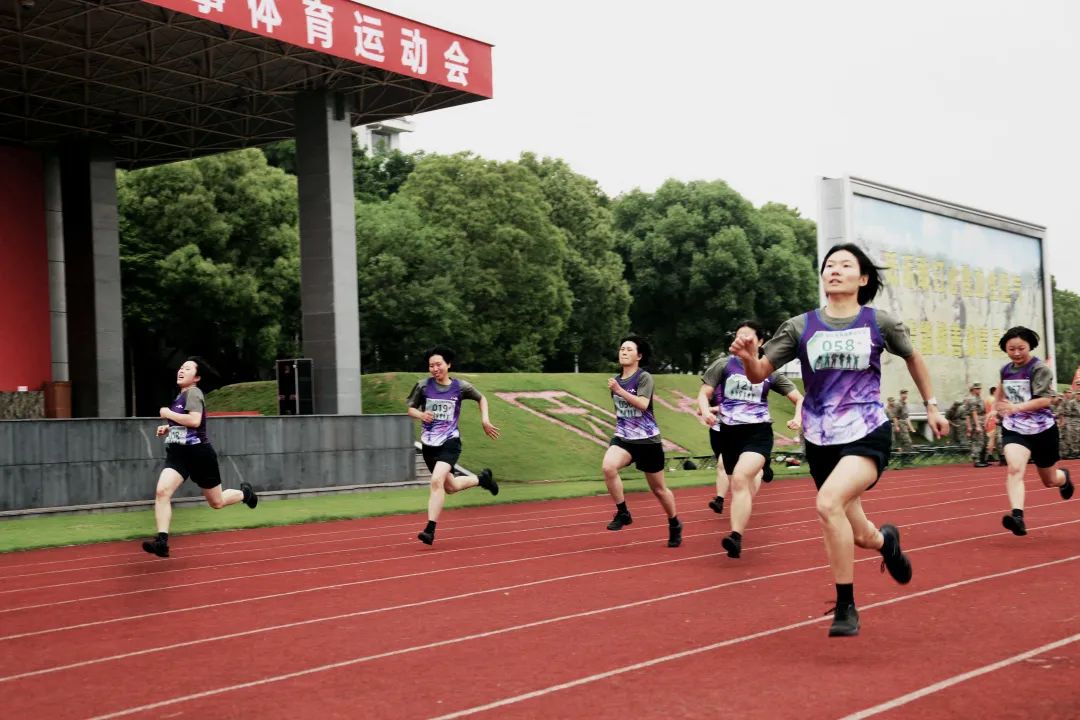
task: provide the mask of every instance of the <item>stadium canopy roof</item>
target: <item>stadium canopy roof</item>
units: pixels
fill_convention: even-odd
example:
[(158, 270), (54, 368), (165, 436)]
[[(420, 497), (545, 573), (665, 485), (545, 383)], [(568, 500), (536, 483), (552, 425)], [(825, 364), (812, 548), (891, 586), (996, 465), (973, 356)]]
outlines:
[(491, 98), (491, 45), (347, 0), (11, 0), (0, 4), (0, 143), (44, 147), (67, 140), (100, 138), (112, 144), (118, 167), (135, 168), (271, 142), (294, 137), (294, 94), (323, 87), (340, 93), (342, 113), (349, 112), (353, 126)]

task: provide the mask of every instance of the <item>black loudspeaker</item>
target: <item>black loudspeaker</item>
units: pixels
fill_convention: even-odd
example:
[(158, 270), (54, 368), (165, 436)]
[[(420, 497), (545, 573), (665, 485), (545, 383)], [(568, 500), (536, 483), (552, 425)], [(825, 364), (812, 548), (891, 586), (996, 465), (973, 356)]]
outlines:
[(284, 359), (276, 361), (279, 415), (310, 415), (314, 413), (313, 396), (313, 360), (305, 358)]

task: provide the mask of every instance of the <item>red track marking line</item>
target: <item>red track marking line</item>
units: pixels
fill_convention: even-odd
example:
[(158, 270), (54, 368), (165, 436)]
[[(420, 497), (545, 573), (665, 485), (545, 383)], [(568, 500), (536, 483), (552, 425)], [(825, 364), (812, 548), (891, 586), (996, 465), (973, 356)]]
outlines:
[[(2, 677), (0, 683), (72, 669), (219, 641), (250, 636), (297, 627), (431, 605), (581, 578), (663, 565), (718, 556), (720, 552), (604, 569), (542, 579), (453, 595), (317, 618), (313, 618), (228, 634), (160, 646)], [(650, 603), (670, 600), (741, 585), (826, 569), (828, 565), (818, 565), (783, 572), (738, 579), (681, 592), (534, 622), (527, 624), (467, 637), (467, 639), (476, 639), (499, 633), (631, 608)], [(908, 550), (916, 552), (1003, 535), (1003, 532), (951, 540)], [(775, 543), (767, 547), (789, 545), (812, 540), (817, 538), (803, 538)], [(876, 607), (902, 600), (902, 597), (876, 603), (867, 607)], [(374, 659), (396, 655), (397, 650), (368, 658)], [(1071, 520), (1044, 527), (1076, 524), (1079, 520)], [(938, 591), (932, 589), (905, 596), (913, 597)], [(204, 607), (217, 607), (247, 600), (238, 600)], [(878, 561), (872, 556), (855, 560), (859, 562)], [(1080, 557), (1080, 555), (1060, 561), (1051, 561), (1049, 565)], [(447, 643), (441, 641), (435, 645), (425, 645), (422, 649)], [(359, 585), (377, 580), (354, 582)], [(821, 618), (814, 618), (811, 623), (821, 622)], [(85, 624), (99, 625), (109, 621)], [(18, 637), (42, 633), (28, 633)]]
[[(822, 623), (827, 618), (812, 619), (762, 631), (688, 650), (659, 657), (588, 676), (459, 711), (435, 717), (430, 720), (453, 720), (548, 695), (553, 693), (676, 660), (694, 656), (715, 650), (792, 630)], [(1070, 562), (1080, 559), (1080, 554), (1067, 557), (959, 581), (860, 607), (860, 612), (887, 605), (903, 602), (976, 583)], [(1080, 639), (1079, 634), (1068, 640)]]
[[(85, 556), (79, 558), (25, 563), (0, 564), (0, 570), (35, 567), (48, 565), (81, 563), (90, 560), (128, 557), (130, 553), (124, 551), (108, 554)], [(934, 473), (916, 473), (906, 470), (891, 470), (890, 475), (890, 486), (900, 479), (906, 484), (929, 479), (941, 480), (967, 477), (967, 473), (938, 474)], [(567, 509), (572, 511), (581, 510), (584, 512), (570, 514), (590, 514), (598, 509), (609, 510), (610, 503), (604, 494), (584, 499), (592, 502), (580, 505), (575, 504)], [(354, 527), (350, 529), (307, 533), (282, 533), (277, 537), (261, 538), (266, 540), (316, 537), (341, 535), (358, 532)], [(277, 526), (272, 528), (237, 529), (185, 536), (178, 535), (189, 539), (215, 539), (224, 533), (283, 530), (294, 526)], [(237, 545), (250, 545), (251, 540), (239, 540), (230, 542), (200, 543), (188, 547), (211, 548), (221, 548)], [(543, 509), (520, 511), (499, 511), (499, 517), (520, 517), (552, 511)], [(781, 489), (770, 489), (769, 498), (779, 495), (805, 496), (805, 489)], [(410, 522), (366, 528), (362, 531), (414, 528), (416, 520)], [(471, 515), (473, 510), (486, 510), (494, 505), (447, 508), (447, 514), (467, 513)], [(59, 548), (48, 548), (27, 553), (52, 553), (86, 547), (80, 544)], [(684, 488), (675, 491), (677, 495), (697, 497), (703, 488)], [(455, 525), (455, 529), (480, 527), (514, 521), (501, 520), (496, 522)], [(334, 520), (329, 523), (354, 523), (375, 520), (379, 518), (358, 518), (354, 520)], [(559, 500), (533, 501), (528, 504), (547, 505), (564, 502)], [(552, 517), (564, 517), (568, 513), (560, 512), (553, 515), (538, 517), (533, 519), (548, 519)], [(630, 493), (636, 495), (648, 495), (647, 491)], [(289, 546), (267, 545), (270, 549)], [(355, 539), (366, 539), (379, 536), (363, 536)], [(134, 564), (154, 563), (149, 560)], [(132, 541), (120, 541), (127, 545)]]
[[(372, 661), (505, 634), (518, 631), (684, 597), (710, 591), (716, 586), (687, 591), (517, 625), (354, 658), (248, 682), (230, 685), (168, 699), (97, 716), (90, 720), (107, 720), (244, 689), (292, 679)], [(512, 697), (438, 717), (433, 720), (449, 720), (508, 705), (637, 670), (796, 629), (826, 622), (827, 617), (818, 617), (663, 656)], [(1080, 560), (1080, 554), (959, 581), (864, 606), (861, 611), (909, 600), (985, 581)], [(725, 583), (724, 586), (753, 582), (823, 569), (824, 565)], [(965, 541), (956, 539), (933, 547)]]
[[(343, 552), (340, 548), (331, 551), (315, 552), (248, 560), (205, 566), (199, 566), (160, 570), (152, 573), (140, 573), (133, 577), (142, 578), (152, 574), (165, 574), (175, 572), (189, 572), (206, 568), (214, 569), (248, 564), (309, 557)], [(34, 577), (101, 569), (135, 567), (160, 564), (161, 560), (138, 561), (100, 565), (5, 576), (9, 579)], [(575, 527), (592, 524), (589, 522), (577, 522), (486, 533), (451, 535), (450, 539), (461, 540)], [(0, 595), (81, 584), (106, 581), (131, 577), (131, 575), (118, 575), (109, 577), (91, 579), (51, 585), (26, 587), (0, 591)], [(874, 498), (866, 504), (951, 492), (951, 488), (936, 486), (932, 490)], [(355, 550), (365, 551), (397, 547), (414, 547), (414, 540), (394, 543), (353, 548), (344, 552)], [(296, 543), (274, 547), (251, 548), (251, 552), (263, 551), (296, 546), (310, 547), (321, 543)], [(784, 510), (766, 510), (757, 514), (759, 518), (772, 513), (795, 512), (807, 509), (804, 504)], [(965, 488), (976, 489), (999, 486), (997, 482), (974, 485), (961, 480), (951, 484), (963, 484)], [(637, 518), (648, 520), (663, 516), (663, 512), (651, 510), (638, 513)], [(706, 521), (713, 519), (708, 508), (680, 513), (681, 517), (702, 514), (706, 516)], [(192, 553), (185, 556), (185, 560), (202, 557), (220, 557), (220, 553)], [(754, 505), (760, 509), (765, 506), (788, 502), (763, 500)], [(812, 496), (803, 491), (797, 499), (803, 500)], [(474, 527), (504, 524), (501, 522), (478, 524)], [(914, 506), (904, 509), (916, 509), (933, 505)], [(354, 540), (372, 539), (378, 536), (349, 539)], [(550, 518), (562, 519), (563, 515), (554, 515)], [(1045, 488), (1040, 484), (1032, 492)], [(704, 521), (699, 519), (688, 523)], [(324, 542), (341, 542), (338, 540)]]
[(846, 716), (841, 720), (862, 720), (889, 711), (979, 676), (1003, 669), (1015, 664), (1071, 644), (1080, 641), (1080, 633), (1078, 633), (987, 665), (959, 674), (877, 705)]
[[(271, 575), (283, 575), (368, 565), (373, 563), (415, 559), (426, 557), (427, 553), (419, 554), (413, 554), (337, 563), (333, 565), (308, 567), (274, 571), (248, 575), (232, 575), (222, 578), (154, 587), (142, 588), (125, 592), (90, 596), (32, 604), (10, 608), (0, 609), (0, 614), (29, 610), (58, 607), (73, 603), (160, 592), (174, 589), (228, 582), (266, 578)], [(473, 547), (451, 548), (441, 554), (475, 551), (479, 549), (509, 546), (528, 543), (544, 542), (580, 538), (602, 534), (596, 531), (566, 535), (554, 535), (547, 538), (489, 545), (479, 548)], [(570, 552), (520, 558), (512, 561), (525, 561), (555, 557), (562, 555), (574, 555), (584, 552), (596, 552), (609, 549), (657, 542), (651, 539), (619, 544), (603, 545)], [(972, 502), (996, 498), (996, 495), (985, 495), (922, 505), (916, 505), (879, 511), (883, 513), (892, 513), (918, 510), (961, 502)], [(23, 588), (8, 591), (12, 593), (43, 589), (50, 589), (123, 579), (119, 578), (106, 578)], [(950, 520), (971, 518), (997, 514), (999, 510), (956, 516), (949, 518), (908, 522), (904, 527), (912, 527)], [(808, 519), (767, 526), (758, 526), (756, 530), (784, 528), (810, 524), (815, 519)], [(425, 574), (485, 566), (459, 566), (455, 568), (446, 568), (416, 573)], [(294, 593), (311, 592), (319, 589), (340, 587), (340, 585), (330, 585), (302, 590), (294, 590)], [(1055, 502), (1029, 505), (1028, 509), (1058, 504)], [(687, 520), (684, 525), (692, 525), (697, 523), (711, 521), (707, 518), (703, 520)], [(191, 568), (166, 571), (169, 572), (191, 572)], [(256, 560), (247, 560), (233, 565), (245, 565)], [(699, 535), (687, 535), (688, 539)], [(504, 563), (509, 561), (503, 560), (495, 563)], [(147, 575), (139, 575), (140, 579)]]

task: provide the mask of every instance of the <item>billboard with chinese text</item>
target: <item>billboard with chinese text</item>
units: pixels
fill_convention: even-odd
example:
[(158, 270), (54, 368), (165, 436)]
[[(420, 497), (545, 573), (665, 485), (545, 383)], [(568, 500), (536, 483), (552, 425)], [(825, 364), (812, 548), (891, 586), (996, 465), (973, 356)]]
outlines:
[(491, 45), (348, 0), (143, 0), (149, 3), (304, 48), (490, 98), (492, 94)]
[[(885, 287), (872, 304), (902, 319), (909, 329), (914, 345), (928, 363), (937, 397), (944, 407), (967, 394), (971, 383), (981, 382), (986, 392), (998, 382), (999, 370), (1008, 360), (997, 344), (1006, 328), (1021, 324), (1034, 330), (1045, 340), (1035, 352), (1053, 367), (1052, 309), (1049, 304), (1044, 256), (1045, 228), (853, 178), (845, 178), (823, 192), (823, 200), (833, 206), (819, 233), (820, 250), (849, 239), (864, 248), (877, 263), (884, 266)], [(888, 355), (883, 363), (882, 393), (891, 397), (904, 387), (912, 389), (912, 402), (918, 401), (904, 360)]]

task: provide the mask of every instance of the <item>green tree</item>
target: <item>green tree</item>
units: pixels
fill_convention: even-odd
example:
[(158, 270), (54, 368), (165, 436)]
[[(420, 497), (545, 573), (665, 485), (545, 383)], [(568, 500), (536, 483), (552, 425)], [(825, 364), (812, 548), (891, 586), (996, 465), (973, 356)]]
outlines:
[(573, 172), (564, 161), (550, 158), (538, 159), (534, 154), (524, 153), (519, 163), (539, 179), (544, 196), (551, 208), (550, 219), (561, 232), (567, 249), (565, 268), (565, 277), (573, 298), (570, 316), (556, 344), (556, 352), (545, 368), (552, 371), (568, 371), (576, 366), (585, 371), (606, 370), (612, 363), (619, 339), (629, 330), (630, 288), (624, 277), (624, 263), (615, 250), (615, 235), (609, 202), (594, 180)]
[(153, 412), (161, 403), (162, 385), (170, 385), (177, 360), (187, 354), (204, 354), (226, 382), (268, 376), (276, 357), (294, 354), (299, 326), (299, 273), (295, 178), (269, 165), (259, 150), (245, 150), (119, 174), (118, 189), (121, 260), (126, 342), (141, 412)]
[(1073, 376), (1080, 364), (1080, 294), (1057, 287), (1056, 278), (1052, 278), (1052, 291), (1055, 344), (1055, 369), (1058, 381), (1062, 383), (1071, 383)]
[[(567, 252), (563, 234), (553, 223), (538, 178), (518, 163), (488, 161), (469, 154), (423, 157), (385, 209), (376, 210), (369, 206), (358, 207), (358, 255), (360, 282), (362, 346), (378, 352), (377, 365), (388, 367), (416, 366), (420, 349), (435, 342), (447, 342), (459, 351), (459, 362), (477, 370), (538, 371), (553, 352), (571, 311), (571, 294), (563, 274)], [(408, 357), (402, 357), (402, 336), (408, 339)]]
[[(366, 203), (386, 200), (395, 194), (414, 169), (417, 160), (423, 157), (423, 153), (406, 154), (396, 150), (369, 154), (365, 148), (360, 146), (354, 133), (352, 140), (354, 191), (357, 201)], [(269, 164), (292, 175), (296, 175), (296, 140), (286, 140), (264, 146), (262, 150)]]

